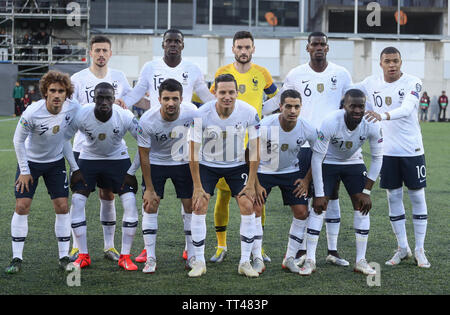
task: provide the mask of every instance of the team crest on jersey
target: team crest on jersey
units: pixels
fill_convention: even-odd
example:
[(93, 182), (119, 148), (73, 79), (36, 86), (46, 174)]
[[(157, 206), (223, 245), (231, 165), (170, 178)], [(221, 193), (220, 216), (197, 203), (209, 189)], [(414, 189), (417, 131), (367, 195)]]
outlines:
[(289, 144), (282, 144), (281, 147), (281, 151), (283, 151), (283, 152), (288, 150), (289, 146)]
[(60, 127), (61, 126), (57, 125), (55, 126), (54, 126), (52, 130), (53, 134), (57, 134), (59, 132), (60, 128)]
[(185, 72), (182, 74), (183, 80), (182, 84), (185, 85), (189, 84), (188, 83), (188, 72)]
[(116, 80), (112, 82), (112, 87), (113, 85), (114, 90), (117, 90), (118, 86), (119, 85), (117, 80)]
[(98, 136), (98, 138), (101, 142), (102, 141), (106, 139), (106, 134), (102, 133), (101, 132)]
[(256, 77), (253, 77), (252, 80), (253, 86), (253, 90), (256, 90), (254, 91), (258, 90), (258, 81)]
[(390, 96), (386, 96), (385, 99), (385, 101), (386, 105), (390, 106), (392, 103), (392, 98)]
[(171, 131), (170, 133), (169, 131), (169, 138), (173, 138), (172, 139), (177, 137), (177, 133), (175, 131)]
[(336, 90), (337, 88), (337, 77), (335, 76), (334, 75), (331, 79), (332, 84), (331, 88), (332, 90)]
[(399, 94), (398, 92), (400, 99), (400, 101), (403, 101), (405, 94), (404, 89), (399, 90)]
[(321, 93), (324, 91), (324, 84), (322, 83), (318, 83), (317, 86), (317, 90), (320, 94)]
[(350, 141), (346, 141), (345, 144), (345, 146), (347, 149), (351, 149), (353, 145), (354, 144)]
[(246, 90), (246, 86), (243, 84), (242, 84), (238, 86), (238, 89), (239, 93), (243, 94), (243, 92), (244, 94)]

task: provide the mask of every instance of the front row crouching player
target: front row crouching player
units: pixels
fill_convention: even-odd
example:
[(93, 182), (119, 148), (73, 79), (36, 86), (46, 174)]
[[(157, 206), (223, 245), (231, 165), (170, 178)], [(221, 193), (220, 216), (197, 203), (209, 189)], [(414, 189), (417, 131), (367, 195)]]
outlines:
[(24, 243), (28, 233), (28, 217), (33, 197), (38, 184), (38, 180), (42, 175), (56, 213), (55, 226), (55, 233), (58, 240), (59, 264), (64, 270), (69, 262), (70, 228), (70, 217), (68, 203), (69, 187), (63, 154), (66, 157), (74, 174), (80, 173), (74, 158), (70, 141), (65, 141), (64, 134), (80, 107), (79, 103), (70, 100), (73, 90), (69, 76), (55, 71), (50, 71), (40, 79), (40, 91), (43, 99), (27, 107), (18, 124), (14, 136), (14, 145), (18, 162), (15, 186), (16, 205), (11, 224), (13, 260), (10, 265), (6, 268), (5, 272), (11, 274), (19, 272), (21, 267)]
[[(373, 206), (370, 197), (371, 189), (379, 174), (382, 163), (383, 139), (380, 123), (372, 123), (364, 119), (366, 95), (360, 90), (352, 89), (345, 93), (344, 100), (344, 109), (333, 112), (323, 121), (316, 141), (313, 147), (313, 153), (311, 165), (315, 194), (313, 205), (314, 211), (311, 211), (307, 227), (307, 257), (303, 266), (300, 270), (300, 275), (309, 275), (316, 270), (315, 253), (320, 232), (323, 222), (323, 211), (326, 211), (328, 200), (338, 180), (343, 182), (352, 202), (354, 210), (354, 226), (356, 238), (356, 264), (354, 270), (367, 275), (373, 275), (377, 272), (368, 264), (365, 258), (370, 223), (369, 212)], [(361, 147), (366, 140), (370, 141), (371, 163), (368, 174), (362, 157)]]
[[(302, 243), (308, 215), (308, 201), (305, 196), (311, 179), (310, 173), (304, 179), (300, 179), (298, 154), (303, 144), (308, 141), (312, 146), (316, 138), (316, 129), (304, 120), (298, 117), (301, 110), (301, 95), (295, 90), (285, 90), (280, 96), (280, 114), (271, 115), (261, 120), (261, 131), (260, 162), (258, 173), (257, 195), (262, 192), (267, 200), (267, 197), (273, 187), (278, 186), (281, 191), (284, 205), (290, 205), (293, 215), (293, 219), (290, 230), (287, 251), (282, 264), (283, 268), (294, 273), (299, 273), (299, 268), (295, 262), (295, 257)], [(264, 271), (264, 264), (262, 260), (254, 259), (253, 268), (260, 273)], [(255, 217), (261, 216), (262, 206), (255, 202)], [(259, 245), (259, 249), (254, 247), (254, 251), (260, 252), (261, 241), (257, 242), (255, 237), (255, 243)], [(262, 235), (262, 229), (258, 232)]]
[(182, 103), (183, 86), (176, 79), (167, 79), (159, 86), (159, 101), (162, 106), (156, 106), (144, 114), (139, 121), (138, 136), (138, 143), (143, 179), (143, 212), (142, 227), (145, 249), (147, 257), (143, 273), (154, 273), (156, 269), (156, 239), (158, 227), (158, 208), (161, 200), (164, 196), (164, 188), (166, 180), (170, 178), (174, 185), (177, 197), (181, 199), (184, 209), (184, 229), (187, 247), (187, 256), (186, 267), (190, 268), (194, 258), (193, 253), (191, 234), (192, 198), (193, 185), (188, 162), (188, 136), (189, 129), (197, 112), (197, 107), (190, 103)]
[(130, 260), (130, 252), (138, 221), (138, 214), (135, 195), (137, 191), (137, 180), (126, 172), (132, 167), (126, 147), (122, 140), (128, 130), (135, 139), (137, 135), (137, 121), (132, 113), (114, 104), (114, 88), (110, 83), (102, 82), (95, 87), (94, 94), (94, 103), (87, 104), (82, 107), (68, 130), (66, 137), (70, 139), (78, 129), (84, 135), (86, 140), (81, 150), (78, 162), (82, 176), (72, 176), (71, 187), (73, 192), (71, 220), (73, 232), (79, 247), (79, 254), (77, 260), (73, 263), (75, 267), (83, 268), (89, 266), (91, 262), (88, 252), (87, 241), (85, 207), (87, 199), (92, 191), (95, 191), (95, 186), (119, 194), (124, 210), (122, 230), (122, 244), (121, 253), (118, 264), (123, 269), (132, 271), (137, 270), (137, 266)]
[[(236, 198), (241, 214), (240, 234), (241, 238), (241, 256), (238, 268), (238, 273), (251, 277), (258, 277), (259, 273), (252, 268), (250, 261), (254, 239), (256, 222), (253, 207), (256, 198), (255, 189), (256, 174), (259, 162), (259, 117), (255, 108), (241, 100), (237, 100), (237, 82), (231, 74), (223, 74), (215, 78), (215, 92), (216, 100), (206, 103), (198, 109), (198, 118), (194, 119), (194, 123), (190, 135), (190, 158), (189, 163), (194, 187), (192, 199), (193, 209), (191, 224), (192, 240), (194, 247), (195, 260), (189, 273), (189, 277), (199, 277), (207, 272), (204, 254), (206, 234), (206, 214), (211, 196), (214, 194), (214, 189), (219, 179), (224, 177), (230, 188), (232, 196)], [(246, 163), (244, 145), (247, 129), (249, 136), (249, 167)]]

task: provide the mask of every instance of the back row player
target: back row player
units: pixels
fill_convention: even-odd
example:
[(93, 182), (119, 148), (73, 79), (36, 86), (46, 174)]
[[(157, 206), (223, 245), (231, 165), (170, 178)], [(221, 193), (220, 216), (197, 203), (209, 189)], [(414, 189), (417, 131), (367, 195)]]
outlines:
[[(110, 83), (114, 88), (114, 95), (116, 99), (120, 98), (131, 90), (131, 88), (125, 75), (122, 71), (109, 68), (108, 63), (112, 55), (111, 42), (107, 37), (99, 35), (93, 37), (90, 42), (90, 56), (92, 60), (91, 66), (72, 75), (71, 79), (74, 87), (73, 99), (78, 101), (82, 105), (94, 102), (94, 89), (99, 83), (104, 82)], [(114, 245), (114, 239), (116, 224), (116, 212), (114, 194), (109, 190), (99, 188), (100, 210), (100, 220), (103, 228), (104, 242), (104, 252), (105, 258), (115, 261), (119, 261), (119, 254)], [(75, 158), (78, 160), (83, 144), (86, 140), (84, 135), (79, 130), (74, 137), (73, 148)], [(71, 254), (71, 261), (75, 261), (78, 257), (79, 247), (74, 236)], [(126, 141), (123, 141), (124, 146)]]
[[(137, 85), (119, 101), (125, 104), (129, 108), (136, 103), (149, 91), (150, 97), (150, 106), (153, 108), (161, 106), (158, 99), (159, 93), (159, 87), (163, 81), (170, 78), (176, 80), (182, 84), (183, 88), (183, 99), (190, 102), (194, 91), (199, 97), (203, 103), (213, 100), (214, 96), (209, 91), (199, 67), (192, 62), (182, 59), (182, 51), (184, 48), (184, 36), (182, 32), (176, 29), (169, 29), (164, 33), (163, 38), (162, 47), (164, 51), (164, 58), (147, 62), (142, 68)], [(138, 262), (146, 262), (147, 253), (144, 249), (141, 254), (136, 258)], [(185, 214), (182, 206), (183, 217)]]
[[(352, 85), (351, 75), (346, 69), (327, 60), (327, 55), (329, 48), (327, 35), (321, 32), (313, 32), (308, 37), (308, 42), (306, 49), (310, 56), (310, 61), (291, 70), (284, 81), (283, 86), (280, 92), (290, 89), (298, 91), (302, 97), (302, 109), (300, 116), (318, 130), (324, 118), (331, 112), (339, 109), (341, 100), (346, 92)], [(340, 226), (340, 211), (338, 195), (339, 184), (336, 188), (330, 198), (325, 216), (328, 245), (328, 255), (326, 260), (331, 263), (342, 266), (349, 266), (348, 262), (339, 256), (337, 249), (337, 242)], [(307, 141), (300, 151), (299, 156), (301, 177), (312, 179), (307, 172), (310, 167), (312, 153), (310, 145)], [(301, 220), (301, 225), (305, 228), (320, 231), (324, 215), (310, 211), (310, 216), (305, 220)], [(263, 104), (263, 114), (267, 115), (278, 109), (280, 101), (279, 94)], [(301, 249), (297, 255), (297, 262), (300, 266), (306, 258), (306, 244), (305, 240), (299, 240)], [(306, 234), (308, 238), (316, 239), (315, 235)]]

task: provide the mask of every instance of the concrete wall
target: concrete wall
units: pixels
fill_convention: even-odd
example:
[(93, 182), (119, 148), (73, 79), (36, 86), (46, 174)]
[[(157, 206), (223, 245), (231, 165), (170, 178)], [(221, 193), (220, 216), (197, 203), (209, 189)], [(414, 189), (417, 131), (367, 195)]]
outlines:
[[(379, 50), (383, 47), (393, 45), (401, 50), (404, 63), (403, 67), (405, 72), (417, 75), (423, 80), (423, 90), (428, 92), (432, 99), (431, 114), (432, 119), (437, 109), (437, 98), (443, 90), (450, 91), (450, 44), (439, 41), (378, 41), (359, 39), (331, 39), (330, 44), (330, 51), (329, 60), (338, 63), (345, 62), (352, 75), (354, 82), (359, 82), (369, 75), (379, 72), (378, 64)], [(110, 65), (125, 72), (131, 82), (138, 79), (139, 73), (144, 63), (162, 55), (160, 44), (161, 37), (154, 38), (148, 35), (109, 35), (112, 41), (113, 57)], [(264, 41), (255, 41), (256, 52), (253, 60), (258, 60), (258, 52), (262, 52), (264, 58), (278, 59), (279, 64), (278, 71), (279, 75), (273, 77), (275, 81), (281, 83), (290, 70), (301, 63), (307, 61), (309, 57), (305, 50), (306, 43), (305, 38), (294, 38), (290, 39), (273, 39), (268, 47), (264, 47)], [(185, 37), (185, 48), (190, 44), (199, 45), (199, 49), (191, 47), (186, 48), (186, 59), (201, 60), (206, 81), (213, 81), (216, 69), (230, 61), (229, 54), (231, 47), (226, 47), (225, 41), (229, 46), (231, 41), (221, 37), (205, 37), (193, 38)], [(267, 51), (273, 51), (274, 41), (279, 41), (279, 52), (273, 52), (268, 56)], [(351, 47), (352, 51), (347, 50)], [(450, 117), (450, 113), (446, 114)]]

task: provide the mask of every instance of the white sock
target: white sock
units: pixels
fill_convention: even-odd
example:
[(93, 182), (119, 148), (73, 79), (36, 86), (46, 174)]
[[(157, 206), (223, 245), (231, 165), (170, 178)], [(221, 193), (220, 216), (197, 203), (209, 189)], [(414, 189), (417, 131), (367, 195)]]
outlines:
[(130, 255), (132, 245), (136, 231), (138, 223), (138, 212), (136, 204), (136, 198), (134, 193), (130, 192), (121, 195), (120, 197), (124, 209), (124, 213), (122, 223), (122, 242), (121, 255)]
[[(72, 241), (72, 248), (78, 248), (78, 244), (77, 244), (75, 235), (73, 229), (71, 229)], [(71, 204), (69, 213), (71, 214), (73, 211), (73, 204)]]
[(366, 254), (368, 237), (370, 226), (370, 219), (369, 214), (363, 216), (360, 211), (354, 209), (354, 225), (356, 240), (356, 262), (358, 262), (362, 259), (365, 259)]
[[(300, 245), (299, 250), (301, 250), (306, 251), (307, 243), (305, 239), (304, 240)], [(312, 199), (311, 197), (309, 201), (308, 199), (308, 213), (310, 213), (314, 211), (312, 208)], [(307, 226), (309, 218), (309, 214), (305, 221), (306, 224), (304, 228), (303, 235), (306, 235), (307, 231)]]
[(287, 247), (286, 258), (293, 257), (295, 258), (296, 254), (300, 248), (300, 247), (302, 243), (306, 243), (306, 241), (304, 241), (304, 234), (307, 223), (307, 220), (300, 220), (293, 217), (289, 233), (288, 245)]
[(328, 250), (333, 251), (337, 251), (337, 246), (338, 236), (340, 228), (340, 212), (339, 199), (334, 200), (329, 200), (326, 212), (325, 213), (326, 230), (327, 238)]
[(145, 248), (147, 253), (147, 259), (152, 258), (156, 259), (156, 254), (155, 250), (156, 246), (156, 241), (158, 226), (158, 212), (154, 213), (148, 213), (144, 212), (142, 222), (142, 228)]
[[(183, 223), (184, 226), (185, 224), (185, 217), (186, 213), (185, 213), (183, 204), (181, 202), (181, 212)], [(188, 247), (189, 247), (187, 239), (186, 238), (185, 246), (185, 250), (188, 251)], [(191, 237), (190, 238), (191, 240)]]
[(55, 221), (55, 234), (57, 238), (58, 242), (58, 250), (60, 259), (69, 255), (71, 228), (71, 218), (69, 213), (65, 214), (56, 214)]
[(387, 190), (387, 196), (389, 208), (389, 215), (391, 224), (398, 243), (398, 247), (404, 248), (408, 248), (408, 240), (407, 242), (405, 211), (403, 203), (403, 188), (399, 188), (397, 189)]
[(116, 226), (116, 215), (115, 200), (108, 200), (100, 199), (100, 219), (102, 226), (103, 230), (104, 242), (104, 250), (107, 250), (111, 248), (115, 248), (114, 243), (114, 238)]
[(307, 246), (306, 244), (307, 251), (307, 255), (306, 259), (312, 259), (315, 263), (316, 250), (320, 233), (323, 223), (324, 213), (319, 215), (312, 210), (310, 213), (308, 222), (307, 227)]
[(72, 195), (72, 199), (71, 224), (72, 230), (76, 240), (77, 245), (79, 249), (79, 253), (84, 254), (88, 254), (87, 241), (87, 226), (85, 214), (85, 206), (87, 199), (84, 195), (76, 193)]
[(423, 188), (418, 190), (410, 190), (408, 191), (412, 205), (413, 223), (414, 227), (415, 241), (415, 249), (416, 251), (424, 248), (424, 244), (427, 228), (427, 206), (425, 198), (425, 191)]
[(254, 242), (255, 230), (256, 226), (255, 225), (255, 215), (254, 213), (250, 215), (241, 215), (240, 233), (241, 243), (241, 253), (240, 264), (245, 262), (250, 261), (250, 256), (252, 252), (253, 242)]
[(14, 212), (11, 222), (12, 249), (13, 254), (13, 258), (18, 258), (23, 260), (23, 253), (24, 243), (28, 233), (28, 215), (20, 215)]
[(198, 215), (192, 212), (191, 227), (192, 240), (194, 251), (196, 261), (205, 262), (204, 252), (205, 248), (205, 242), (207, 229), (206, 228), (206, 215)]
[(255, 234), (252, 249), (253, 260), (256, 258), (260, 258), (262, 261), (262, 246), (263, 232), (262, 221), (261, 216), (259, 217), (255, 217)]
[(188, 261), (193, 255), (194, 257), (194, 250), (192, 242), (191, 222), (192, 220), (192, 213), (185, 213), (184, 216), (184, 222), (185, 244), (185, 248), (187, 252), (188, 256)]

